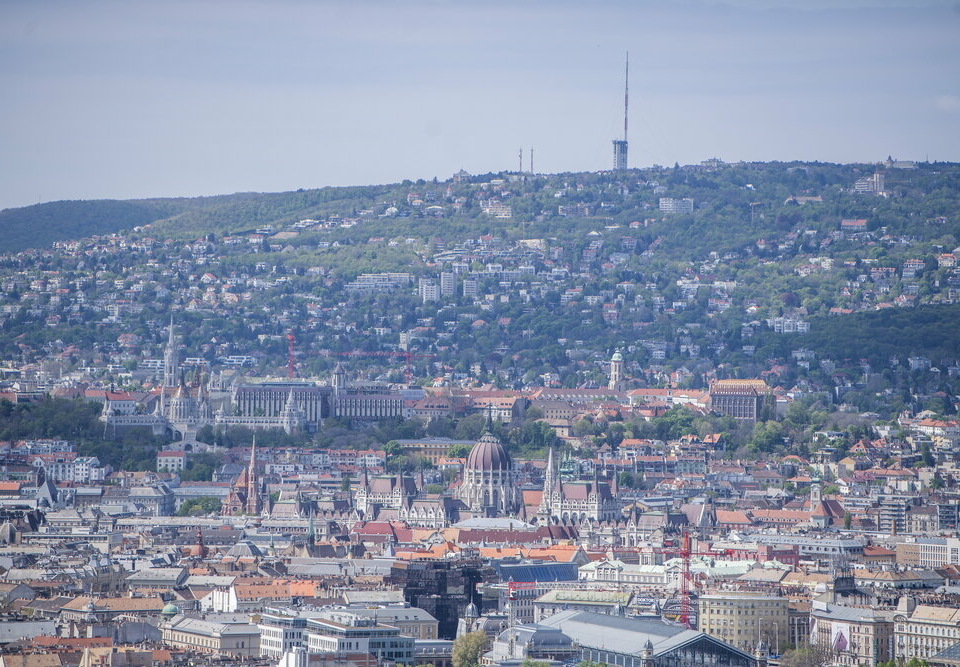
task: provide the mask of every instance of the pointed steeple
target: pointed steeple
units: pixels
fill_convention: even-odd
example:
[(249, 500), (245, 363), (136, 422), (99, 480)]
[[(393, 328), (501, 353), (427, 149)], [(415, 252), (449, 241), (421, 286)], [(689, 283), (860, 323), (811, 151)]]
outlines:
[(175, 333), (173, 315), (171, 314), (168, 336), (164, 352), (163, 373), (162, 382), (164, 387), (171, 387), (176, 386), (178, 367), (178, 359)]
[(254, 434), (251, 449), (251, 455), (247, 470), (246, 509), (247, 514), (257, 515), (261, 514), (262, 507), (260, 493), (260, 486), (256, 471), (256, 434)]
[(544, 473), (544, 482), (542, 499), (541, 504), (541, 512), (549, 517), (552, 513), (553, 508), (552, 497), (555, 484), (555, 473), (554, 448), (548, 445), (548, 452), (546, 466)]
[(311, 547), (315, 545), (316, 535), (315, 531), (314, 516), (314, 512), (311, 510), (309, 517), (307, 537), (307, 544)]
[(203, 542), (202, 532), (199, 526), (196, 533), (196, 541), (191, 551), (191, 556), (201, 559), (206, 558), (208, 551)]
[(409, 507), (409, 499), (407, 494), (407, 490), (405, 484), (405, 480), (402, 472), (398, 472), (397, 477), (397, 482), (399, 490), (400, 498), (400, 506), (405, 508)]

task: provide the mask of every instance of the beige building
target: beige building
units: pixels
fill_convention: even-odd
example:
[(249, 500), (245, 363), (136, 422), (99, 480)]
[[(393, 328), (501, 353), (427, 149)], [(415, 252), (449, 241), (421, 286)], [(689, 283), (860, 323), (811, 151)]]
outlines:
[(811, 613), (811, 641), (832, 656), (832, 664), (853, 667), (865, 664), (871, 665), (891, 660), (894, 656), (894, 626), (893, 617), (896, 611), (854, 607), (814, 601)]
[(176, 451), (166, 450), (157, 453), (156, 462), (157, 472), (178, 472), (185, 469), (187, 456), (185, 451)]
[(260, 657), (259, 647), (260, 631), (257, 625), (250, 623), (221, 623), (178, 615), (161, 625), (162, 640), (164, 644), (174, 648), (187, 650), (191, 649), (221, 657)]
[(896, 563), (901, 566), (935, 569), (948, 564), (960, 564), (960, 539), (954, 538), (917, 538), (912, 541), (897, 543), (896, 548)]
[(894, 640), (897, 657), (908, 660), (912, 658), (926, 659), (960, 642), (960, 609), (927, 605), (918, 605), (912, 612), (906, 613), (900, 612), (894, 618)]
[(763, 592), (749, 591), (720, 591), (699, 596), (699, 630), (745, 651), (753, 650), (761, 637), (774, 651), (789, 640), (789, 616), (788, 599)]
[(468, 451), (476, 442), (443, 438), (424, 438), (422, 439), (400, 440), (396, 441), (403, 449), (404, 454), (423, 457), (436, 466), (442, 460), (448, 458), (450, 449), (456, 446), (462, 446)]

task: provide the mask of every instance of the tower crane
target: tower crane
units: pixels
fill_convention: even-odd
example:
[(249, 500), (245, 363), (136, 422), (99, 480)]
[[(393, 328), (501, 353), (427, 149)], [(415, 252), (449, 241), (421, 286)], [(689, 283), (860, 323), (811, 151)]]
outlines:
[(654, 553), (674, 556), (681, 558), (680, 605), (680, 613), (677, 620), (682, 626), (693, 630), (691, 622), (690, 588), (692, 581), (690, 573), (691, 556), (707, 556), (716, 557), (719, 553), (706, 551), (692, 551), (691, 540), (689, 530), (683, 529), (680, 547), (667, 549), (654, 549)]

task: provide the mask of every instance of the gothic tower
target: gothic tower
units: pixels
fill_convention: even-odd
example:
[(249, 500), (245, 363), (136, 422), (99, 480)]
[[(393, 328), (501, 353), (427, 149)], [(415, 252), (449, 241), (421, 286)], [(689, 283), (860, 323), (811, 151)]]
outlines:
[(176, 387), (178, 382), (178, 375), (179, 365), (177, 347), (173, 321), (173, 317), (171, 316), (167, 343), (164, 351), (163, 368), (163, 387)]
[(247, 471), (246, 514), (255, 515), (260, 515), (262, 511), (262, 501), (260, 493), (259, 482), (256, 471), (256, 440), (254, 435), (251, 450), (251, 456)]
[(538, 514), (541, 522), (549, 524), (553, 513), (553, 505), (552, 501), (555, 482), (555, 473), (554, 448), (549, 445), (546, 467), (544, 473), (544, 478), (543, 493), (541, 503)]

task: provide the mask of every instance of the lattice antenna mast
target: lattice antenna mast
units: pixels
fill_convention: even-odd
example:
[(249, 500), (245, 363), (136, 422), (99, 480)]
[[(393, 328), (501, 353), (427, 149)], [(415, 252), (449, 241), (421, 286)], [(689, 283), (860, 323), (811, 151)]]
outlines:
[(625, 86), (624, 109), (624, 134), (623, 141), (627, 142), (628, 126), (628, 113), (629, 91), (629, 51), (626, 55), (625, 74)]
[(622, 171), (628, 169), (628, 114), (629, 92), (629, 53), (626, 54), (625, 69), (624, 110), (624, 130), (623, 139), (613, 139), (613, 166), (614, 170)]

